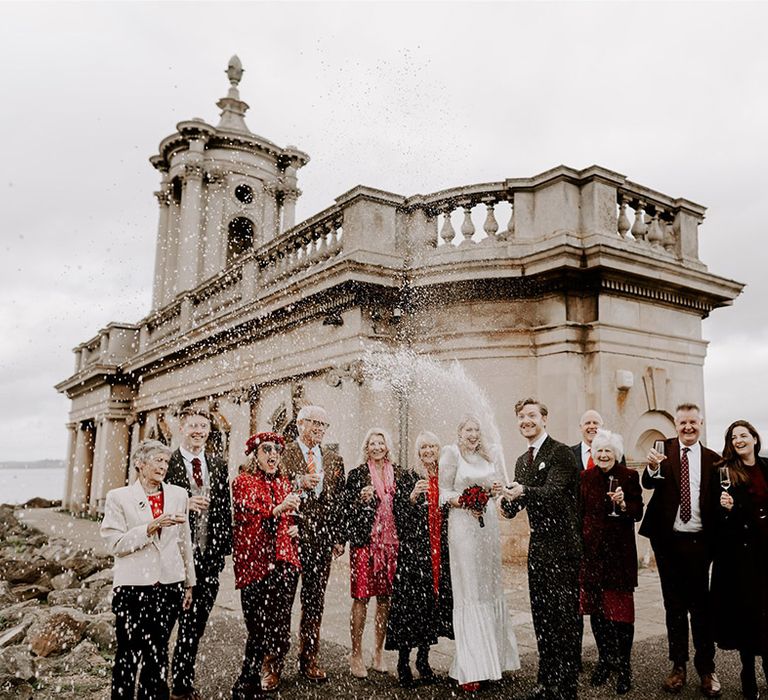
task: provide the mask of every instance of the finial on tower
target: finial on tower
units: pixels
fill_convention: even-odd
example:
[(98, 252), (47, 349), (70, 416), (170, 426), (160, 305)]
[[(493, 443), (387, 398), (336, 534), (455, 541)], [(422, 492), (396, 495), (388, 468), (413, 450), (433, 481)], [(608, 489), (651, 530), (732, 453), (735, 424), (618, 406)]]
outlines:
[(237, 55), (233, 55), (229, 61), (226, 73), (230, 83), (227, 97), (221, 98), (216, 104), (222, 111), (218, 127), (237, 131), (250, 132), (244, 120), (244, 116), (249, 107), (246, 103), (240, 100), (238, 86), (244, 71), (242, 64)]

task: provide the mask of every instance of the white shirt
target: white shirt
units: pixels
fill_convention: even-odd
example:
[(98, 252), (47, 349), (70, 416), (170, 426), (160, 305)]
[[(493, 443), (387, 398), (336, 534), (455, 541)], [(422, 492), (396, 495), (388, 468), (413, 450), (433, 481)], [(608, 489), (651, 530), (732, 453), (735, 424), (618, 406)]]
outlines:
[[(700, 532), (702, 528), (700, 502), (701, 474), (701, 446), (699, 442), (688, 448), (689, 475), (691, 506), (691, 518), (687, 523), (683, 523), (680, 516), (680, 508), (678, 507), (673, 527), (674, 531), (690, 533)], [(680, 442), (680, 457), (682, 462), (682, 451), (684, 446)]]
[(311, 449), (307, 446), (299, 439), (297, 437), (297, 442), (301, 450), (306, 464), (310, 451), (312, 452), (314, 458), (315, 472), (320, 478), (320, 479), (314, 490), (315, 495), (319, 496), (322, 492), (324, 477), (323, 463), (320, 445), (316, 445)]
[(543, 443), (548, 437), (546, 431), (543, 431), (541, 435), (532, 443), (529, 443), (529, 448), (534, 447), (533, 458), (535, 460), (541, 447)]
[(192, 459), (196, 458), (200, 460), (203, 483), (204, 486), (210, 487), (210, 482), (205, 455), (205, 451), (201, 450), (199, 454), (193, 454), (180, 445), (179, 450), (182, 456), (190, 485), (192, 489), (193, 494), (199, 493), (199, 489), (193, 476), (193, 470)]
[(591, 447), (582, 441), (581, 444), (581, 449), (582, 465), (586, 470), (589, 460), (590, 456), (592, 456), (594, 462), (594, 456), (591, 455)]

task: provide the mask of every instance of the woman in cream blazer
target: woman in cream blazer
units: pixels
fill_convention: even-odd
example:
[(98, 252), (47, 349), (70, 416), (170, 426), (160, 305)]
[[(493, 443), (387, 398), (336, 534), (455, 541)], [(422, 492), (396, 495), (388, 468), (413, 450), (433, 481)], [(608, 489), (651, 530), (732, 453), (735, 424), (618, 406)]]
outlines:
[(142, 663), (138, 694), (138, 700), (166, 700), (169, 696), (167, 678), (169, 637), (182, 606), (188, 607), (191, 601), (191, 589), (195, 584), (191, 538), (187, 515), (188, 496), (184, 489), (163, 482), (171, 453), (170, 449), (158, 441), (142, 441), (130, 460), (139, 474), (134, 484), (108, 491), (100, 533), (114, 556), (113, 609), (115, 616), (117, 646), (112, 676), (112, 698), (133, 699), (138, 665)]

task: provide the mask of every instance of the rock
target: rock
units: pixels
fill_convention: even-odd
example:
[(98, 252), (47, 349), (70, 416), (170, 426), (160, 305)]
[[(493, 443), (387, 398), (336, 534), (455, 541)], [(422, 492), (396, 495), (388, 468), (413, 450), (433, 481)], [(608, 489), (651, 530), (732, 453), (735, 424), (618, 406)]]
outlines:
[(26, 618), (22, 622), (11, 628), (3, 631), (0, 635), (0, 649), (16, 644), (21, 643), (24, 639), (27, 630), (31, 625), (34, 619)]
[(16, 603), (4, 608), (0, 611), (0, 615), (5, 620), (12, 624), (20, 621), (32, 611), (39, 611), (40, 603), (36, 600), (32, 599)]
[(113, 580), (113, 572), (112, 568), (107, 568), (90, 575), (81, 582), (86, 588), (101, 588), (108, 585), (111, 587)]
[(52, 576), (61, 573), (63, 570), (62, 566), (56, 562), (46, 560), (38, 557), (35, 561), (24, 563), (16, 561), (8, 561), (4, 562), (4, 577), (9, 583), (14, 584), (24, 583), (28, 584), (35, 583), (44, 575)]
[(80, 589), (68, 589), (57, 591), (51, 591), (48, 595), (47, 600), (50, 605), (55, 606), (75, 607), (87, 612), (91, 612), (98, 606), (101, 601), (102, 597), (99, 590), (79, 588)]
[(10, 604), (15, 603), (17, 599), (13, 594), (11, 590), (10, 584), (6, 581), (2, 580), (0, 583), (0, 606), (4, 606)]
[(74, 572), (70, 570), (68, 570), (51, 578), (51, 587), (56, 591), (73, 588), (77, 586), (79, 580)]
[(39, 548), (36, 553), (41, 557), (49, 561), (62, 562), (60, 561), (72, 556), (74, 550), (72, 546), (65, 540), (56, 539), (58, 540), (50, 541), (45, 545)]
[(113, 652), (116, 646), (115, 617), (113, 613), (102, 613), (86, 627), (86, 637), (98, 646), (101, 651), (106, 652)]
[(106, 670), (111, 668), (111, 664), (101, 656), (96, 646), (88, 640), (82, 640), (70, 653), (54, 658), (45, 658), (40, 660), (37, 665), (38, 675), (43, 678), (65, 674), (69, 675), (82, 673), (106, 675)]
[(51, 500), (40, 497), (34, 497), (21, 506), (22, 509), (37, 508), (46, 508), (61, 507), (61, 500)]
[(0, 675), (8, 675), (25, 680), (29, 680), (35, 677), (35, 672), (33, 659), (26, 644), (17, 644), (19, 645), (10, 646), (0, 650)]
[(28, 683), (22, 679), (7, 675), (0, 675), (0, 698), (7, 700), (31, 700), (34, 696), (34, 688)]
[(59, 608), (42, 617), (32, 625), (27, 635), (27, 643), (31, 651), (39, 657), (45, 657), (62, 654), (72, 649), (79, 643), (83, 636), (88, 624), (87, 620), (77, 619), (70, 611)]
[(86, 578), (97, 571), (103, 568), (102, 560), (92, 555), (88, 555), (80, 553), (76, 553), (61, 561), (61, 565), (66, 569), (73, 571), (80, 579)]
[(11, 589), (13, 594), (17, 600), (23, 601), (33, 599), (37, 599), (42, 600), (46, 599), (51, 589), (46, 587), (35, 585), (37, 584), (30, 584), (28, 585), (24, 585), (16, 586)]

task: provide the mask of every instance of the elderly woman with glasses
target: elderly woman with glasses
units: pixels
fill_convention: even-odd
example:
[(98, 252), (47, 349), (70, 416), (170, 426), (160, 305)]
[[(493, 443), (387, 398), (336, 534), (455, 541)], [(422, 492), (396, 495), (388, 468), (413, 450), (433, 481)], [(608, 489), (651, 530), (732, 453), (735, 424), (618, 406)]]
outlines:
[(591, 677), (591, 685), (598, 686), (605, 684), (613, 672), (617, 673), (616, 694), (626, 694), (632, 687), (630, 658), (634, 634), (634, 590), (637, 585), (637, 555), (634, 524), (641, 519), (644, 510), (638, 472), (623, 465), (623, 442), (621, 436), (606, 430), (599, 430), (592, 441), (591, 452), (597, 468), (581, 472), (580, 495), (583, 544), (583, 554), (580, 576), (580, 613), (589, 616), (598, 651), (598, 663)]
[(116, 649), (112, 677), (111, 698), (124, 700), (134, 698), (137, 668), (141, 662), (138, 700), (164, 700), (168, 698), (168, 644), (171, 631), (182, 608), (187, 609), (191, 603), (195, 576), (191, 539), (187, 516), (188, 496), (184, 489), (164, 482), (171, 450), (159, 441), (147, 440), (138, 446), (131, 459), (138, 478), (131, 484), (108, 492), (100, 532), (114, 558), (113, 597), (112, 608), (115, 615)]
[[(241, 591), (241, 604), (248, 635), (241, 673), (233, 689), (232, 700), (248, 700), (262, 695), (262, 686), (266, 680), (273, 690), (279, 685), (279, 678), (290, 643), (290, 617), (300, 570), (295, 519), (300, 500), (288, 479), (280, 473), (280, 464), (285, 442), (281, 435), (271, 432), (262, 432), (249, 437), (245, 451), (250, 461), (232, 483), (234, 521), (233, 540), (233, 558), (236, 588)], [(271, 667), (277, 678), (261, 678), (262, 663), (267, 655), (272, 659)]]

